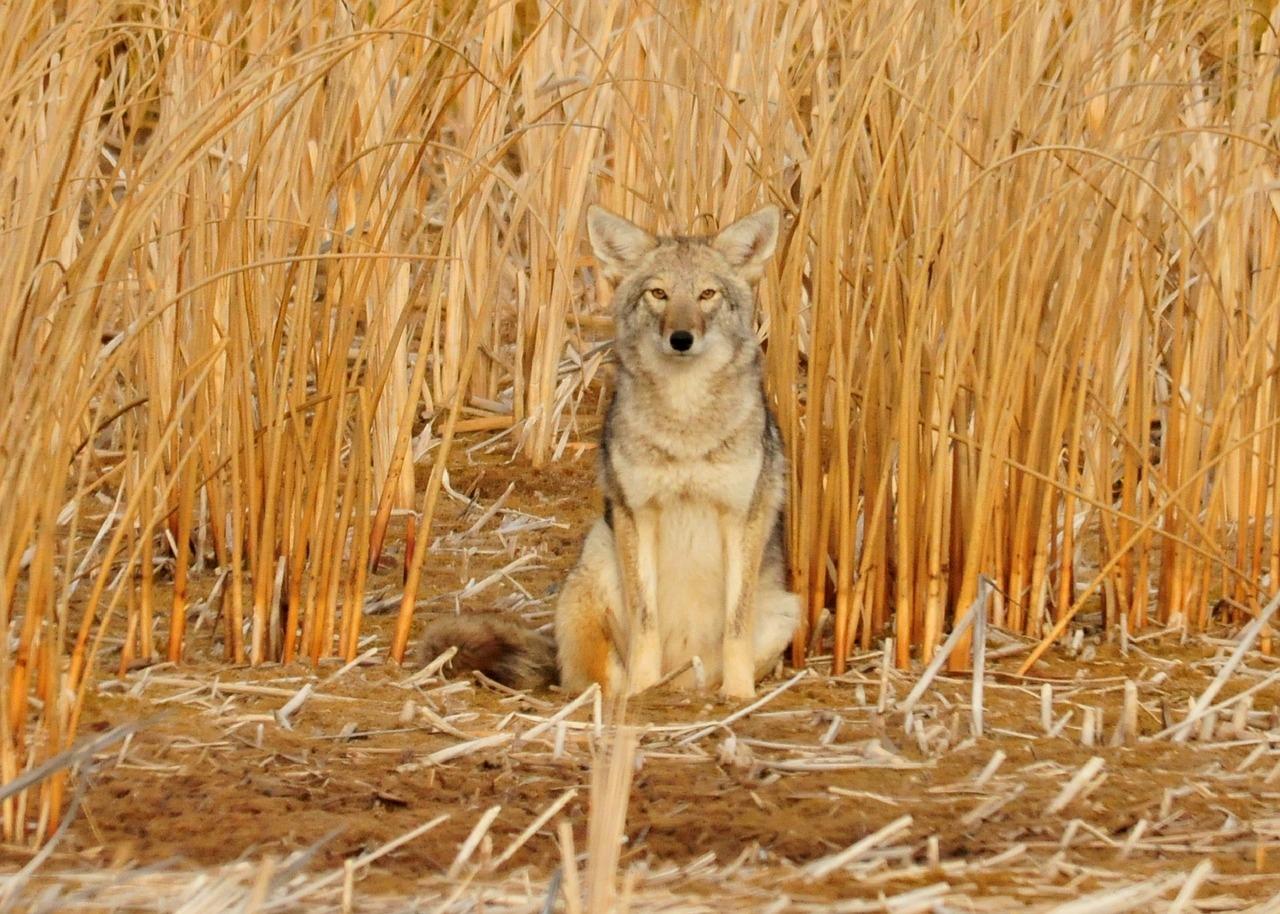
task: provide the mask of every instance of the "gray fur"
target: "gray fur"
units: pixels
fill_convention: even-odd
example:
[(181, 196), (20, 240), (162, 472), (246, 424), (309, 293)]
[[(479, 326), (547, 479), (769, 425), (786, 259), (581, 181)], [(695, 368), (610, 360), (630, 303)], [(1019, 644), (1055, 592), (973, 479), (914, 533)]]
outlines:
[[(798, 620), (798, 600), (788, 592), (782, 521), (787, 475), (781, 436), (764, 394), (762, 357), (755, 333), (754, 284), (775, 247), (779, 212), (769, 207), (710, 237), (654, 237), (619, 217), (593, 206), (587, 221), (598, 260), (618, 283), (614, 295), (618, 378), (602, 434), (600, 479), (605, 501), (605, 532), (589, 543), (575, 575), (597, 575), (593, 587), (565, 590), (579, 600), (583, 591), (606, 603), (619, 668), (626, 668), (630, 689), (637, 692), (690, 652), (689, 643), (718, 654), (716, 641), (747, 638), (756, 628), (756, 596), (774, 610), (766, 625), (771, 641), (757, 645), (756, 669), (777, 656)], [(715, 573), (717, 553), (732, 539), (749, 567), (742, 581), (721, 581), (727, 600), (739, 588), (747, 594), (744, 606), (679, 605), (683, 571), (677, 555), (648, 555), (657, 548), (645, 539), (691, 537), (685, 569), (691, 577)], [(570, 688), (585, 684), (573, 669), (577, 644), (559, 644), (560, 666)], [(725, 690), (739, 697), (750, 689), (739, 657), (733, 683), (726, 675)], [(701, 657), (710, 670), (721, 671), (721, 657)], [(715, 587), (692, 586), (705, 602)], [(653, 659), (653, 638), (661, 643), (662, 660)], [(616, 550), (616, 565), (606, 556)]]
[[(713, 237), (658, 237), (597, 206), (588, 212), (588, 233), (604, 274), (617, 283), (614, 299), (618, 377), (602, 433), (600, 475), (605, 504), (604, 516), (588, 531), (580, 559), (561, 589), (556, 608), (555, 649), (561, 685), (574, 692), (596, 682), (608, 692), (640, 692), (696, 654), (727, 698), (745, 698), (753, 693), (755, 680), (770, 670), (793, 635), (800, 615), (800, 599), (789, 591), (783, 524), (787, 471), (782, 439), (764, 393), (762, 357), (755, 333), (755, 284), (775, 247), (780, 214), (770, 206), (735, 223)], [(480, 669), (504, 684), (525, 689), (553, 681), (552, 644), (533, 631), (489, 615), (433, 622), (422, 642), (424, 663), (451, 645), (459, 646), (455, 669)], [(690, 684), (688, 673), (675, 684)]]

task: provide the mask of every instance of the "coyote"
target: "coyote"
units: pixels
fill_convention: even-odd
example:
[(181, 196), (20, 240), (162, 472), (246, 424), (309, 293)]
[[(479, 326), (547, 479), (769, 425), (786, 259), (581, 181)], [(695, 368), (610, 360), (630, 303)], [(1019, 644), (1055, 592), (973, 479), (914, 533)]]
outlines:
[[(580, 559), (561, 589), (554, 617), (555, 664), (550, 663), (551, 647), (512, 623), (453, 620), (429, 628), (421, 651), (428, 660), (452, 643), (461, 647), (460, 664), (484, 669), (525, 688), (557, 675), (562, 687), (576, 692), (596, 682), (607, 692), (641, 692), (698, 656), (726, 699), (751, 698), (756, 680), (773, 666), (797, 627), (800, 599), (787, 589), (783, 523), (787, 473), (780, 433), (763, 391), (761, 353), (756, 336), (754, 286), (776, 245), (780, 212), (770, 205), (709, 237), (657, 237), (597, 205), (588, 210), (589, 239), (603, 272), (613, 283), (618, 375), (600, 443), (600, 478), (605, 511), (586, 536)], [(675, 682), (687, 686), (693, 674), (685, 671)]]

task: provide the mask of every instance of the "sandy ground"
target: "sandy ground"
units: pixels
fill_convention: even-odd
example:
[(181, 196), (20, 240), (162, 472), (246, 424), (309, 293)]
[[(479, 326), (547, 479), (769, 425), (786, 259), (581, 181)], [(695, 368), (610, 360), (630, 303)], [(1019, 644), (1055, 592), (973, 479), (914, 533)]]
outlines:
[[(900, 707), (921, 671), (884, 673), (879, 653), (867, 653), (840, 679), (825, 675), (823, 664), (762, 684), (760, 705), (746, 715), (708, 694), (661, 692), (633, 701), (625, 718), (639, 733), (619, 864), (625, 906), (635, 910), (1060, 911), (1280, 910), (1280, 747), (1280, 663), (1251, 652), (1218, 700), (1254, 690), (1181, 743), (1151, 737), (1186, 713), (1233, 648), (1231, 640), (1151, 632), (1122, 646), (1088, 632), (1084, 658), (1058, 649), (1025, 680), (1012, 676), (1023, 649), (1012, 643), (987, 671), (984, 735), (974, 738), (968, 678), (938, 678), (905, 721)], [(516, 695), (474, 678), (425, 678), (382, 661), (392, 619), (384, 612), (367, 619), (363, 663), (230, 668), (221, 662), (208, 625), (194, 628), (190, 664), (153, 666), (103, 681), (84, 714), (88, 734), (140, 720), (141, 728), (96, 758), (75, 819), (45, 860), (19, 848), (0, 848), (1, 898), (24, 910), (565, 910), (578, 867), (566, 874), (557, 825), (569, 823), (579, 855), (601, 837), (588, 834), (589, 809), (623, 800), (591, 782), (609, 741), (608, 709), (588, 699), (563, 715), (567, 697), (553, 690)], [(539, 474), (488, 456), (454, 470), (450, 484), (465, 498), (446, 503), (423, 589), (424, 612), (504, 610), (545, 625), (558, 583), (592, 514), (593, 455)], [(369, 605), (398, 592), (395, 548), (370, 590)], [(1136, 696), (1138, 735), (1117, 734), (1127, 682)], [(508, 488), (519, 483), (483, 530), (460, 537)], [(459, 599), (466, 587), (527, 556), (481, 591)], [(279, 711), (308, 684), (308, 698), (282, 722)], [(442, 815), (446, 819), (398, 846), (392, 843)], [(1100, 708), (1092, 746), (1082, 724)], [(11, 875), (36, 862), (30, 880)]]

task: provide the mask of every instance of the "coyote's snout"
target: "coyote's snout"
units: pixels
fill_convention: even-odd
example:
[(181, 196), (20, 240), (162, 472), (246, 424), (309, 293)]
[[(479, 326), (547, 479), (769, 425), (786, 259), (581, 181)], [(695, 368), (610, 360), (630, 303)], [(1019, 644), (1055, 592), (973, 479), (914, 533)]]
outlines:
[[(754, 287), (776, 245), (779, 211), (769, 206), (708, 237), (657, 237), (598, 206), (588, 212), (589, 238), (602, 270), (613, 283), (618, 377), (601, 440), (601, 480), (605, 513), (587, 535), (580, 560), (562, 587), (556, 610), (555, 642), (560, 682), (574, 691), (596, 682), (608, 691), (640, 692), (697, 655), (727, 697), (752, 696), (756, 679), (771, 668), (791, 638), (799, 617), (799, 599), (787, 589), (782, 519), (786, 492), (786, 465), (779, 431), (764, 397), (760, 348), (756, 340)], [(518, 641), (478, 631), (470, 656), (499, 656)], [(424, 642), (439, 648), (442, 640), (430, 634)]]
[[(719, 295), (711, 288), (701, 290), (696, 298), (688, 294), (688, 290), (668, 291), (658, 284), (648, 291), (646, 303), (658, 316), (660, 323), (659, 333), (671, 354), (681, 357), (689, 357), (696, 354), (695, 347), (705, 333), (708, 316), (715, 306), (714, 301)], [(677, 284), (668, 280), (669, 286)]]

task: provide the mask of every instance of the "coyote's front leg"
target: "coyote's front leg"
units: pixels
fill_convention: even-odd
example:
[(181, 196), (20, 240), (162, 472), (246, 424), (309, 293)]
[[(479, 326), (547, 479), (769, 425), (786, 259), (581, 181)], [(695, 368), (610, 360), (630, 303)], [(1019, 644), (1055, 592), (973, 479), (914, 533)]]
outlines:
[(657, 519), (653, 510), (646, 508), (635, 511), (621, 505), (616, 505), (613, 513), (615, 540), (627, 620), (627, 654), (628, 694), (637, 694), (658, 682), (661, 677), (662, 652), (658, 620), (656, 577)]
[(722, 653), (723, 674), (721, 691), (724, 697), (731, 699), (749, 699), (755, 694), (755, 615), (756, 591), (765, 544), (767, 512), (757, 497), (744, 518), (727, 510), (721, 510), (720, 522), (725, 580), (725, 619)]

